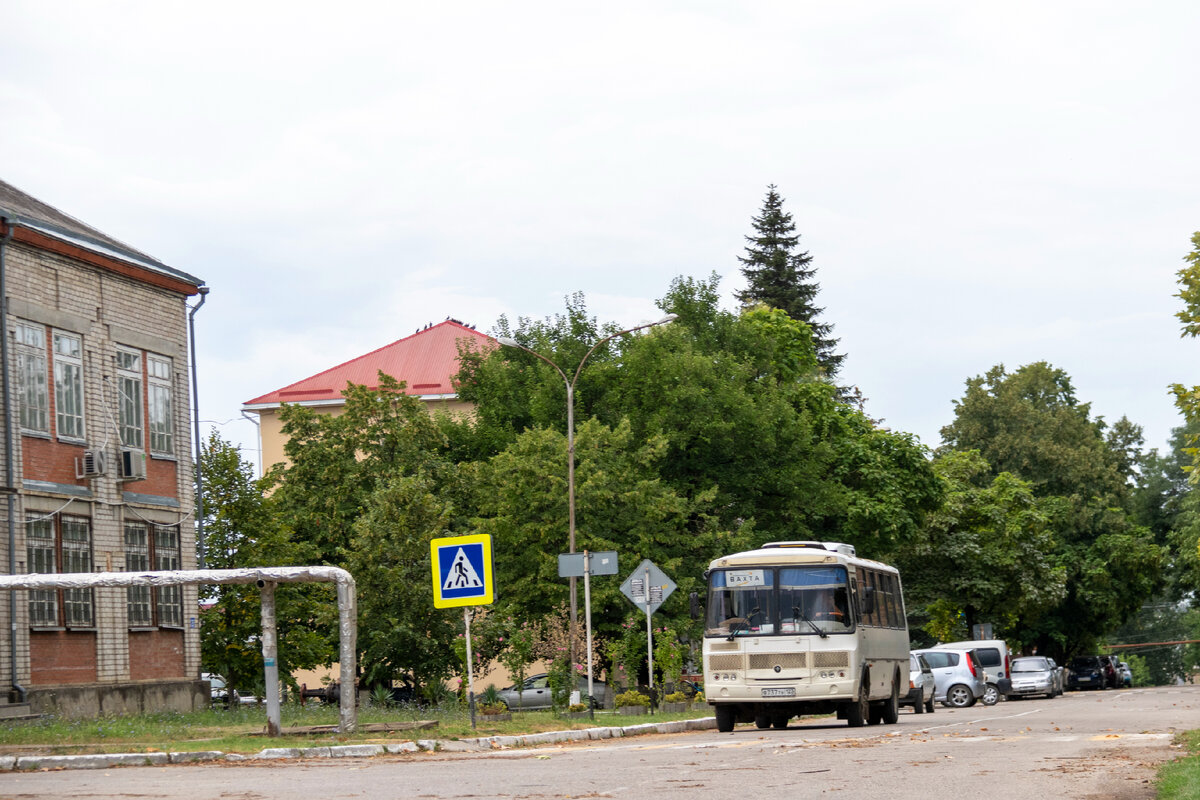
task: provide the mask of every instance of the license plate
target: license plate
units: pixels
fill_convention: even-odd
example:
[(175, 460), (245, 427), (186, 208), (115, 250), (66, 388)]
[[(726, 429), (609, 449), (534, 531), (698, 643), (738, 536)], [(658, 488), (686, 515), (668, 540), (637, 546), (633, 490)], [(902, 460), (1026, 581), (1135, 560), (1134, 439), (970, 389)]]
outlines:
[(791, 687), (785, 688), (765, 688), (761, 689), (763, 697), (795, 697), (795, 689)]

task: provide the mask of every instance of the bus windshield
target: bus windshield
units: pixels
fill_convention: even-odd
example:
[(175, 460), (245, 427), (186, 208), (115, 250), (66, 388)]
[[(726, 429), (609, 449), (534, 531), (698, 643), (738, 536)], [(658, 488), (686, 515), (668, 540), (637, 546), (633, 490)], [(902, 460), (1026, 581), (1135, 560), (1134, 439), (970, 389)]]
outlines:
[(853, 616), (850, 612), (847, 571), (844, 566), (815, 565), (807, 566), (736, 568), (712, 571), (710, 577), (705, 635), (734, 637), (747, 635), (806, 634), (823, 636), (854, 630)]

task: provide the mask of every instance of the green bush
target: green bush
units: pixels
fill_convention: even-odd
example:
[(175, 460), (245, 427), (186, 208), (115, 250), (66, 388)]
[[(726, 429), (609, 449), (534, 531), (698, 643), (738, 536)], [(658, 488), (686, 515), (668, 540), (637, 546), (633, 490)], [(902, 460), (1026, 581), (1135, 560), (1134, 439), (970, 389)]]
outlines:
[(663, 702), (670, 703), (685, 703), (689, 702), (689, 697), (685, 693), (677, 691), (667, 695), (663, 698)]
[(615, 696), (615, 707), (630, 706), (650, 706), (650, 699), (641, 693), (634, 691), (626, 691)]

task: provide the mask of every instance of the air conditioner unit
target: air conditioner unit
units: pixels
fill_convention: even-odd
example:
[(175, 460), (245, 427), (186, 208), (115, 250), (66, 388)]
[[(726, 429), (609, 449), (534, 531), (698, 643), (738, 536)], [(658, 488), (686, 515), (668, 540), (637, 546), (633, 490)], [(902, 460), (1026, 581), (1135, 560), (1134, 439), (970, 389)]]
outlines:
[(103, 450), (89, 450), (84, 451), (83, 456), (75, 458), (75, 473), (77, 479), (93, 478), (106, 473), (106, 468)]
[(124, 480), (142, 480), (146, 478), (146, 453), (136, 450), (122, 450), (120, 462), (120, 477)]

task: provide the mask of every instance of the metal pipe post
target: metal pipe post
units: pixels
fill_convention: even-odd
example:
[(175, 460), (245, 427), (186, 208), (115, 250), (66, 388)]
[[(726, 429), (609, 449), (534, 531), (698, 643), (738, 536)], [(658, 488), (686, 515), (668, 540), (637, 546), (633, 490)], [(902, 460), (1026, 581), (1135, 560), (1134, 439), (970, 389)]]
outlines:
[(473, 679), (473, 670), (472, 661), (473, 659), (470, 626), (470, 611), (468, 607), (464, 607), (463, 611), (464, 615), (466, 650), (466, 668), (468, 680), (468, 697), (470, 714), (472, 729), (476, 729), (476, 712)]
[(588, 701), (589, 717), (594, 720), (594, 709), (592, 699), (594, 695), (593, 659), (590, 593), (591, 553), (584, 549), (584, 576), (585, 615), (587, 660), (588, 686)]
[(278, 737), (281, 732), (279, 679), (278, 675), (275, 591), (276, 584), (271, 581), (259, 581), (262, 624), (262, 645), (265, 679), (265, 696), (267, 712), (267, 732), (269, 736)]
[(652, 691), (654, 687), (653, 648), (653, 641), (651, 619), (650, 569), (646, 568), (644, 575), (645, 606), (647, 625), (648, 659), (648, 671), (649, 687)]

